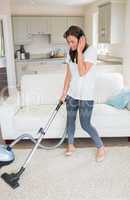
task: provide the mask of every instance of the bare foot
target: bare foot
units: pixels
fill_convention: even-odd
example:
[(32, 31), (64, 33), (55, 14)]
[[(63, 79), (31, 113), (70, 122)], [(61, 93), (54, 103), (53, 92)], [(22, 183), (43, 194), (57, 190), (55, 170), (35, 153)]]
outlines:
[(69, 144), (65, 152), (65, 155), (69, 156), (73, 155), (72, 154), (76, 149), (74, 145), (73, 144)]
[(103, 161), (105, 157), (106, 151), (105, 147), (100, 147), (102, 148), (97, 149), (96, 157), (96, 161), (99, 162)]

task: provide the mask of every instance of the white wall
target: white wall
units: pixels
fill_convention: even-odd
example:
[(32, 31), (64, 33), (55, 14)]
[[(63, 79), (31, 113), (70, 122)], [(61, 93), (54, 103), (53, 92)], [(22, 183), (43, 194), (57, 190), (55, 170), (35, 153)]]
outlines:
[(8, 82), (9, 94), (10, 95), (14, 93), (16, 89), (16, 77), (15, 72), (14, 55), (14, 51), (13, 44), (12, 33), (11, 18), (10, 1), (8, 0), (3, 0), (5, 1), (0, 0), (0, 19), (2, 19), (3, 23), (4, 32), (5, 44), (6, 63), (7, 71), (7, 78)]
[(41, 35), (36, 35), (34, 36), (33, 37), (32, 42), (30, 44), (26, 45), (25, 46), (26, 50), (30, 52), (30, 54), (42, 54), (46, 53), (50, 51), (50, 36), (48, 35), (43, 35), (45, 36)]
[[(25, 47), (25, 49), (28, 53), (29, 51), (31, 55), (34, 54), (48, 54), (51, 50), (62, 49), (65, 51), (67, 47), (66, 48), (67, 44), (68, 43), (64, 44), (51, 44), (50, 41), (50, 36), (48, 35), (37, 35), (33, 36), (32, 42), (26, 45), (24, 45)], [(19, 49), (18, 47), (17, 49)]]
[[(35, 35), (32, 37), (32, 41), (29, 43), (24, 45), (25, 51), (30, 53), (31, 54), (44, 54), (50, 51), (51, 47), (50, 40), (50, 36), (48, 35)], [(15, 50), (19, 49), (20, 47), (20, 45), (15, 45)]]
[(125, 49), (124, 64), (124, 75), (125, 83), (130, 89), (130, 0), (128, 0), (127, 4), (127, 8), (126, 23), (126, 28), (125, 43)]
[(92, 19), (93, 15), (94, 14), (98, 11), (97, 7), (95, 3), (91, 3), (93, 4), (89, 4), (88, 7), (87, 5), (84, 13), (85, 17), (85, 31), (87, 38), (88, 43), (91, 44), (92, 44), (92, 32), (93, 28), (92, 24), (93, 18)]
[(10, 12), (10, 1), (8, 0), (3, 0), (5, 1), (1, 0), (0, 1), (0, 15), (8, 15)]

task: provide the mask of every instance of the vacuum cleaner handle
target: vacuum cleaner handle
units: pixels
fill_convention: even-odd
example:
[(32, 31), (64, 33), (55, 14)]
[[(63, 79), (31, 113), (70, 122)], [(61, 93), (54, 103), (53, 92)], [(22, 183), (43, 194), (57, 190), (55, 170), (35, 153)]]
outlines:
[[(61, 106), (64, 102), (60, 100), (56, 108), (57, 112), (59, 110)], [(64, 101), (66, 102), (66, 98)]]
[(57, 112), (58, 111), (63, 103), (63, 101), (59, 101), (58, 105), (56, 107)]

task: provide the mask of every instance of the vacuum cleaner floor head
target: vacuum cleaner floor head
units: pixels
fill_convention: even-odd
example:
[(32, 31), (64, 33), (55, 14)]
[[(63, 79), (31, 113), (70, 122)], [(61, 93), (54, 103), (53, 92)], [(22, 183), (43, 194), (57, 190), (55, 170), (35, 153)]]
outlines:
[(19, 176), (18, 178), (17, 174), (13, 173), (11, 174), (6, 173), (2, 174), (1, 178), (11, 187), (14, 189), (18, 187), (19, 187), (19, 182), (18, 184)]

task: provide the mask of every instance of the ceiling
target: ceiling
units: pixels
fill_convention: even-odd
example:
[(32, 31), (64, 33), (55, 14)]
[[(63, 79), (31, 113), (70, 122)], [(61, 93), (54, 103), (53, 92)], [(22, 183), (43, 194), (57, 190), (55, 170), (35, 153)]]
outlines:
[(52, 5), (67, 6), (82, 6), (93, 2), (96, 0), (11, 0), (11, 4), (16, 5), (31, 5), (29, 6), (34, 5), (38, 6), (42, 5), (40, 6), (47, 5)]

